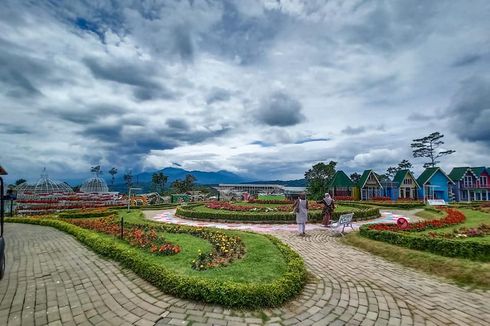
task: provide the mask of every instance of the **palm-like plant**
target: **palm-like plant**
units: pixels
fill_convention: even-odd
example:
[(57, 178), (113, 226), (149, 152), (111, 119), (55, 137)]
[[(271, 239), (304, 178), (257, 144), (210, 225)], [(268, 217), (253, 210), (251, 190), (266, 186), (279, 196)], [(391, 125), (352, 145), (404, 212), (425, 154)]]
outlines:
[(152, 183), (157, 190), (161, 193), (164, 191), (164, 187), (166, 182), (168, 181), (168, 177), (161, 172), (157, 172), (152, 175)]
[(115, 176), (118, 172), (117, 168), (113, 167), (109, 170), (109, 175), (110, 173), (112, 177), (111, 181), (113, 182), (111, 184), (113, 185), (114, 184)]

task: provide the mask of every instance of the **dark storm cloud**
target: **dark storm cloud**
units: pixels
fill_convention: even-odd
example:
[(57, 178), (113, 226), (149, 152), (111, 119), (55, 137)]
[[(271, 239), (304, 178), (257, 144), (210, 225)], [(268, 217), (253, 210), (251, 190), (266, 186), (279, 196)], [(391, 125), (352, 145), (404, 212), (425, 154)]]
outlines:
[(342, 133), (349, 135), (357, 135), (365, 132), (366, 131), (366, 127), (362, 126), (356, 127), (347, 126), (346, 128), (342, 130)]
[(277, 92), (262, 100), (259, 108), (255, 113), (256, 120), (262, 123), (271, 126), (276, 126), (283, 127), (296, 125), (304, 121), (305, 117), (302, 113), (302, 106), (299, 101), (282, 92)]
[(190, 29), (186, 26), (182, 25), (175, 28), (174, 33), (174, 44), (175, 50), (182, 60), (186, 62), (193, 62), (194, 58), (194, 47), (192, 39)]
[(297, 144), (303, 144), (313, 142), (323, 142), (331, 140), (332, 139), (326, 138), (304, 138), (306, 139), (299, 140), (294, 143)]
[(210, 33), (204, 34), (205, 40), (203, 46), (205, 50), (227, 57), (232, 60), (236, 60), (238, 64), (249, 65), (254, 63), (259, 60), (267, 53), (267, 49), (271, 44), (281, 29), (290, 18), (275, 10), (265, 11), (263, 15), (250, 17), (242, 14), (231, 1), (223, 1), (223, 12), (220, 21), (214, 25)]
[[(4, 92), (7, 96), (17, 98), (29, 97), (41, 95), (41, 92), (35, 84), (39, 82), (48, 80), (50, 74), (49, 65), (45, 65), (45, 63), (37, 59), (21, 54), (14, 52), (12, 52), (8, 42), (0, 41), (0, 83), (2, 86), (0, 92)], [(19, 50), (14, 48), (14, 51)]]
[(231, 92), (225, 89), (219, 88), (213, 88), (209, 93), (206, 98), (206, 102), (208, 105), (217, 102), (227, 101), (229, 100), (231, 96)]
[(471, 65), (475, 63), (476, 63), (482, 59), (482, 56), (479, 54), (468, 54), (456, 60), (452, 65), (454, 67), (462, 67)]
[(13, 125), (4, 123), (0, 123), (0, 133), (5, 134), (13, 134), (11, 135), (18, 134), (29, 134), (33, 132), (28, 128), (25, 126)]
[(190, 129), (190, 125), (189, 124), (186, 120), (177, 118), (171, 118), (166, 121), (167, 126), (173, 129), (178, 129), (183, 131), (187, 131)]
[(108, 104), (88, 104), (84, 105), (79, 104), (69, 107), (48, 107), (41, 110), (47, 115), (52, 115), (60, 119), (79, 124), (94, 123), (100, 119), (111, 116), (115, 116), (119, 117), (123, 114), (129, 112), (128, 109), (121, 107)]
[(94, 58), (85, 58), (84, 61), (87, 66), (95, 77), (99, 79), (103, 79), (133, 86), (137, 86), (147, 88), (158, 88), (159, 84), (154, 81), (149, 76), (153, 74), (149, 66), (139, 66), (134, 64), (118, 63), (112, 63), (102, 62)]
[(413, 113), (408, 116), (408, 120), (417, 121), (427, 121), (432, 120), (438, 118), (438, 116), (436, 115), (432, 115), (415, 112), (416, 113)]
[(490, 80), (488, 79), (474, 77), (463, 82), (461, 87), (454, 97), (446, 113), (453, 131), (460, 139), (473, 142), (480, 142), (490, 148)]

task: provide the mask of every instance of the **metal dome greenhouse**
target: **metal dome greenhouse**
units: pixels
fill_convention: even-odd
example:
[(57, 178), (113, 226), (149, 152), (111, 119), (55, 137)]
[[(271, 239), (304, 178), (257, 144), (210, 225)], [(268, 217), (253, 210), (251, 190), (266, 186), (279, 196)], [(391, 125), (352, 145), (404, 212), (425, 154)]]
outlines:
[(73, 193), (73, 189), (67, 184), (63, 182), (50, 179), (45, 170), (41, 176), (41, 177), (33, 187), (33, 192), (37, 194), (42, 194), (65, 193)]
[(104, 179), (103, 179), (98, 176), (94, 176), (84, 182), (80, 189), (81, 192), (86, 193), (105, 193), (109, 192), (109, 189)]

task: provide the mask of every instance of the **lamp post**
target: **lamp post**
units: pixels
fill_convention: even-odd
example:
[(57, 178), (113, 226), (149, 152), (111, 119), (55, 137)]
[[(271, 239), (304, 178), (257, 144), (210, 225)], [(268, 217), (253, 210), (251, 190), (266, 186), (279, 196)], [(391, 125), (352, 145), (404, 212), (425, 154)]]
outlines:
[(130, 187), (128, 191), (128, 204), (127, 211), (129, 214), (130, 210), (130, 205), (131, 195), (131, 191), (134, 190), (138, 191), (142, 189), (140, 188), (134, 188)]
[(7, 175), (7, 172), (0, 165), (0, 280), (4, 277), (5, 267), (5, 240), (3, 236), (4, 230), (4, 182), (2, 176), (3, 175)]

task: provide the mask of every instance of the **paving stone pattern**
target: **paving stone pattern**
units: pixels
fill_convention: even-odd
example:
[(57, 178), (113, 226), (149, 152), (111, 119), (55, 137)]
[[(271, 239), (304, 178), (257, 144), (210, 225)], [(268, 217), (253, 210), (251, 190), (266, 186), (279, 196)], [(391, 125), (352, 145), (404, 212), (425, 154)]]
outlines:
[(467, 291), (438, 279), (400, 266), (344, 245), (324, 231), (315, 231), (306, 237), (299, 237), (289, 231), (275, 234), (303, 255), (312, 276), (303, 293), (297, 298), (283, 307), (258, 311), (240, 311), (178, 299), (164, 294), (117, 263), (103, 259), (66, 234), (52, 228), (30, 225), (6, 224), (8, 262), (6, 276), (0, 283), (0, 325), (194, 325), (336, 325), (447, 325), (451, 324), (468, 325), (487, 325), (490, 318), (490, 294), (480, 291)]

